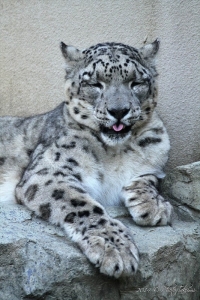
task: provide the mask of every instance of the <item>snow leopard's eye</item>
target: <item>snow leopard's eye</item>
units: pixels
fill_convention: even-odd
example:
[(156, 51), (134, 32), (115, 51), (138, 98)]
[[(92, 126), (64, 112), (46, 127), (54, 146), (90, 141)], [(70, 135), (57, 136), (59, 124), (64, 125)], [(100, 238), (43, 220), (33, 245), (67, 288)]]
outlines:
[(143, 85), (141, 84), (143, 83), (139, 82), (132, 81), (130, 84), (130, 88), (133, 89), (134, 87), (138, 87), (139, 85)]
[(82, 86), (95, 87), (93, 88), (103, 89), (104, 88), (103, 84), (99, 82), (95, 82), (89, 81), (84, 80), (83, 82), (82, 80)]
[(146, 82), (134, 82), (134, 81), (130, 83), (130, 87), (137, 96), (140, 97), (143, 95), (144, 96), (145, 94), (146, 96), (149, 90), (149, 84)]
[(89, 85), (93, 87), (96, 87), (100, 89), (103, 89), (103, 85), (99, 82), (95, 82), (97, 83), (90, 83)]

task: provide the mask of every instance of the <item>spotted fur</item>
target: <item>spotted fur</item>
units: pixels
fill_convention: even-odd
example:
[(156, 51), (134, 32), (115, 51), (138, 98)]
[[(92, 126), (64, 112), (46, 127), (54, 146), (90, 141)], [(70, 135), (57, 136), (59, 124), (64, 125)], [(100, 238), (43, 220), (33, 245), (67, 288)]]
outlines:
[(155, 111), (156, 101), (156, 71), (154, 63), (154, 59), (160, 43), (156, 41), (139, 49), (118, 43), (111, 43), (99, 44), (82, 51), (61, 42), (61, 50), (66, 62), (66, 83), (65, 87), (66, 101), (48, 113), (27, 118), (9, 117), (1, 117), (0, 122), (0, 199), (10, 200), (15, 198), (18, 204), (23, 204), (42, 218), (52, 223), (63, 227), (67, 235), (76, 242), (91, 262), (100, 268), (101, 273), (116, 277), (134, 274), (137, 270), (139, 258), (137, 248), (129, 231), (122, 223), (110, 217), (106, 211), (106, 206), (115, 205), (126, 205), (135, 223), (145, 226), (166, 225), (170, 222), (171, 212), (171, 205), (160, 196), (157, 189), (158, 179), (164, 177), (163, 168), (166, 162), (169, 148), (169, 140), (165, 127)]

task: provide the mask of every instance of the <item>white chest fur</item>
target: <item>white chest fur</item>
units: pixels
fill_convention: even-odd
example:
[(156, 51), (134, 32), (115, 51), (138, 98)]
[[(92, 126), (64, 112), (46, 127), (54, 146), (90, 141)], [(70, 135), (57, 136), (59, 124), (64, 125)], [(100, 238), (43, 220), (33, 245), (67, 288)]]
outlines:
[(152, 173), (152, 168), (144, 164), (144, 158), (138, 153), (134, 153), (133, 151), (129, 151), (126, 153), (120, 153), (114, 156), (108, 154), (98, 166), (98, 171), (94, 170), (91, 174), (86, 174), (84, 181), (84, 185), (87, 190), (92, 197), (103, 205), (107, 206), (112, 205), (120, 205), (123, 201), (121, 194), (122, 188), (130, 184), (131, 180), (138, 176), (142, 174), (148, 173)]

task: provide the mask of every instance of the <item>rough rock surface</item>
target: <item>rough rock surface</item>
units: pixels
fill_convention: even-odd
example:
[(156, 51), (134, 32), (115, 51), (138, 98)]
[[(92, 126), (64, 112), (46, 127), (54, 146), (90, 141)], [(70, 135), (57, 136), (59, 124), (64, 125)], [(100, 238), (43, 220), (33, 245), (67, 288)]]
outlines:
[(142, 300), (150, 299), (155, 300), (161, 299), (172, 300), (198, 300), (200, 296), (200, 225), (195, 221), (184, 222), (176, 216), (171, 226), (152, 228), (142, 228), (134, 225), (124, 208), (109, 208), (108, 210), (111, 216), (119, 218), (131, 229), (140, 251), (141, 260), (139, 269), (136, 276), (117, 280), (101, 275), (97, 269), (87, 261), (85, 257), (77, 247), (65, 237), (63, 231), (33, 216), (25, 207), (18, 205), (0, 205), (0, 300), (7, 300), (37, 299), (52, 300)]
[(191, 164), (186, 165), (177, 167), (167, 175), (162, 185), (162, 188), (165, 198), (169, 197), (171, 202), (174, 206), (176, 212), (182, 220), (195, 220), (200, 223), (200, 160), (199, 162), (195, 162)]
[(199, 211), (200, 213), (200, 162), (196, 162), (194, 163), (182, 166), (176, 167), (173, 171), (169, 173), (165, 179), (164, 183), (165, 189), (168, 194), (171, 198), (173, 198), (178, 202), (180, 203), (188, 206)]

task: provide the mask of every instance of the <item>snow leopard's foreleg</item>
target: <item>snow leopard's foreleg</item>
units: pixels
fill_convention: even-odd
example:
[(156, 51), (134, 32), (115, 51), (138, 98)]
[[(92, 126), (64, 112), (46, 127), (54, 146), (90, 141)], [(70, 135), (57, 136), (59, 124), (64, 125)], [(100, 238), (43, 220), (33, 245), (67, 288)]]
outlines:
[(73, 241), (77, 243), (87, 257), (94, 265), (99, 267), (101, 272), (108, 275), (116, 277), (134, 274), (137, 270), (139, 258), (137, 248), (129, 231), (122, 223), (117, 220), (113, 219), (106, 213), (105, 208), (92, 198), (83, 187), (82, 182), (82, 174), (80, 168), (76, 165), (76, 161), (69, 158), (63, 166), (63, 162), (59, 164), (59, 154), (55, 151), (54, 165), (50, 149), (42, 150), (38, 147), (39, 151), (36, 153), (16, 188), (16, 195), (18, 203), (23, 204), (45, 220), (62, 227)]

